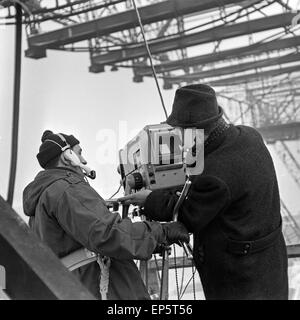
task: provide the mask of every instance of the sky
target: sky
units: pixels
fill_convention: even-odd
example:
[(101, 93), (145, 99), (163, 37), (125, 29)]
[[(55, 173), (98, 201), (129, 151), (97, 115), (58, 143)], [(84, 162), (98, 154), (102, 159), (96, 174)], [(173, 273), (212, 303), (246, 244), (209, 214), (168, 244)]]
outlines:
[[(97, 178), (90, 183), (100, 194), (104, 198), (109, 198), (119, 187), (120, 176), (117, 172), (118, 158), (118, 150), (146, 125), (159, 123), (165, 119), (158, 92), (153, 79), (147, 79), (142, 83), (132, 83), (132, 70), (124, 69), (114, 72), (108, 71), (98, 74), (88, 73), (89, 57), (87, 53), (73, 53), (48, 50), (46, 59), (34, 60), (22, 56), (22, 70), (20, 108), (19, 144), (16, 184), (14, 202), (14, 208), (24, 218), (22, 207), (22, 192), (26, 185), (33, 180), (35, 176), (41, 169), (37, 161), (36, 156), (40, 145), (42, 133), (46, 129), (67, 134), (72, 134), (79, 139), (83, 150), (83, 155), (87, 160), (89, 165), (97, 171)], [(9, 173), (12, 120), (14, 57), (14, 27), (0, 27), (0, 162), (0, 193), (2, 197), (7, 198)], [(300, 204), (299, 189), (271, 148), (270, 148), (275, 164), (279, 181), (281, 194), (292, 213), (300, 213)], [(168, 113), (170, 113), (176, 87), (171, 90), (163, 90), (162, 92)], [(289, 143), (296, 157), (300, 156), (299, 141)], [(23, 32), (23, 52), (27, 47), (25, 35)]]

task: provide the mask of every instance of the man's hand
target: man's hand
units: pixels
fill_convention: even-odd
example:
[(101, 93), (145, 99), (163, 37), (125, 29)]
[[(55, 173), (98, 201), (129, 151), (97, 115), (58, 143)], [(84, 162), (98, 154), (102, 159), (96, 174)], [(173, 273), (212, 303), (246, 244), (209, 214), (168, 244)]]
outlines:
[(170, 245), (174, 243), (184, 242), (189, 243), (189, 238), (190, 240), (189, 234), (187, 230), (183, 224), (177, 221), (178, 222), (171, 222), (163, 224), (162, 225), (164, 232), (166, 237), (167, 245)]
[(152, 191), (150, 190), (143, 190), (138, 192), (124, 197), (118, 198), (118, 201), (125, 205), (134, 204), (132, 205), (137, 205), (141, 207), (143, 206), (146, 200), (146, 199)]

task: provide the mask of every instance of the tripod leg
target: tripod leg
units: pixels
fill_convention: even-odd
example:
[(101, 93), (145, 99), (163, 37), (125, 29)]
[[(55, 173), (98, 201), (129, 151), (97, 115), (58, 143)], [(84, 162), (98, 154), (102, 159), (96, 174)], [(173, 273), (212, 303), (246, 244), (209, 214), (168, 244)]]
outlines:
[(162, 268), (161, 285), (160, 296), (160, 300), (168, 300), (169, 279), (169, 255), (168, 248), (163, 249)]
[(140, 271), (141, 277), (147, 289), (148, 289), (148, 261), (140, 261)]
[(129, 206), (130, 205), (123, 205), (122, 208), (122, 217), (123, 219), (127, 217), (128, 216)]

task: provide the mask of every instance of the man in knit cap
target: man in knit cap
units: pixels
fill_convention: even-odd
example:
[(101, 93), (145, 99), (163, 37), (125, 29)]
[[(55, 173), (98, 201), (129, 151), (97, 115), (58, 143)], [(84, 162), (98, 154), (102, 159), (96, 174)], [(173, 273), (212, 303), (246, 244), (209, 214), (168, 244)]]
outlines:
[[(202, 282), (204, 293), (207, 299), (288, 299), (287, 254), (281, 226), (280, 201), (276, 176), (272, 159), (261, 136), (255, 129), (245, 126), (228, 125), (223, 118), (223, 110), (218, 104), (214, 90), (207, 85), (197, 84), (179, 88), (176, 92), (172, 112), (166, 122), (173, 127), (204, 129), (205, 140), (204, 147), (204, 170), (201, 175), (193, 176), (190, 191), (179, 211), (178, 220), (182, 222), (194, 236), (193, 257)], [(144, 208), (144, 214), (150, 219), (161, 221), (171, 221), (174, 207), (178, 196), (169, 192), (145, 190), (119, 199), (127, 204), (134, 203)]]
[[(84, 168), (87, 163), (83, 157), (79, 141), (72, 135), (56, 134), (48, 130), (42, 135), (42, 141), (37, 158), (43, 169), (25, 189), (23, 193), (23, 205), (25, 214), (30, 217), (29, 224), (31, 228), (56, 254), (60, 259), (82, 248), (85, 248), (96, 254), (110, 258), (108, 290), (105, 294), (105, 298), (126, 300), (137, 299), (146, 299), (150, 298), (139, 272), (133, 259), (147, 260), (159, 245), (168, 245), (180, 241), (189, 242), (188, 232), (180, 222), (163, 224), (156, 222), (133, 222), (128, 218), (122, 219), (118, 213), (109, 211), (104, 200), (87, 182), (82, 167)], [(99, 291), (99, 280), (101, 272), (98, 263), (95, 261), (74, 271), (85, 286), (98, 298), (103, 298)]]

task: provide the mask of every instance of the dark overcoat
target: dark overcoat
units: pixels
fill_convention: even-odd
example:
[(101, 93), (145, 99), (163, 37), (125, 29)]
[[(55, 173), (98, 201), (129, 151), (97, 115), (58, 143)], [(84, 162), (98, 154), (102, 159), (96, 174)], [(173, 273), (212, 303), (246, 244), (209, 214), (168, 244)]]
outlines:
[[(205, 148), (204, 170), (202, 174), (194, 177), (190, 192), (179, 213), (179, 218), (194, 235), (194, 260), (201, 279), (206, 299), (288, 299), (287, 254), (281, 226), (280, 200), (276, 175), (272, 159), (259, 133), (252, 128), (244, 126), (231, 126), (223, 134)], [(159, 220), (170, 220), (177, 197), (171, 192), (154, 191), (148, 197), (145, 204), (145, 214)]]

